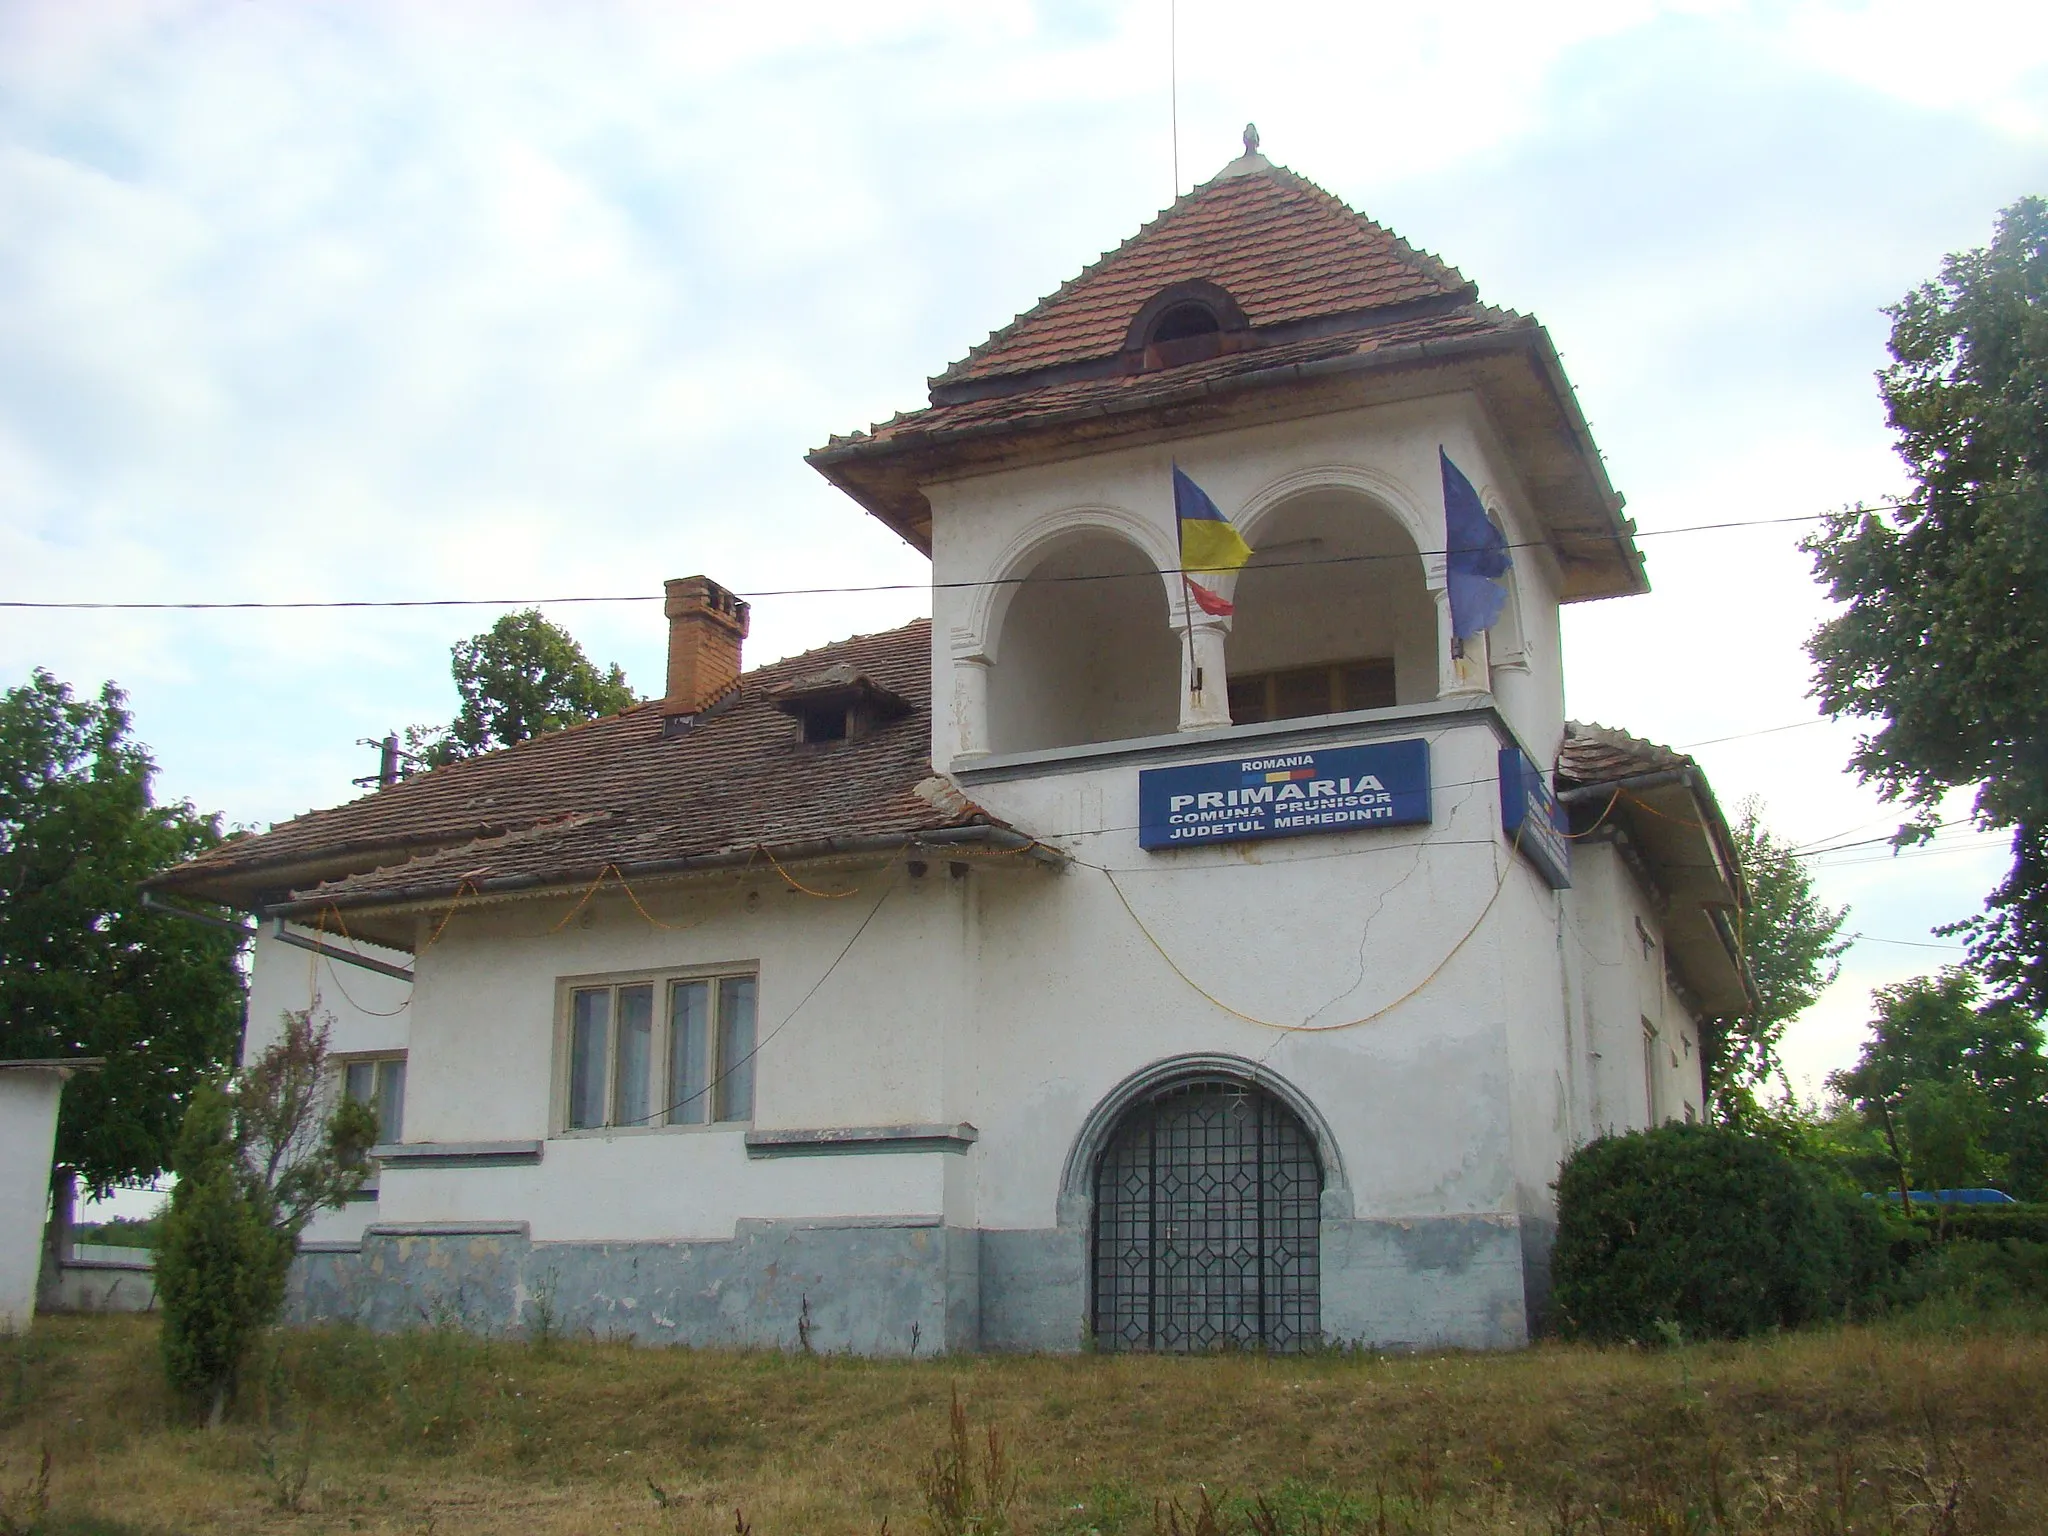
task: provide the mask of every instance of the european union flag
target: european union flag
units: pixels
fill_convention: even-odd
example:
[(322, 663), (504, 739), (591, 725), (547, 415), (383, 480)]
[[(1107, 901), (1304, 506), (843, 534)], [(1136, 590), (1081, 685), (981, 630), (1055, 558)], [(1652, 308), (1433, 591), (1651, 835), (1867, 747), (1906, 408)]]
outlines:
[(1447, 583), (1454, 637), (1462, 640), (1491, 628), (1498, 621), (1508, 594), (1500, 580), (1513, 565), (1506, 538), (1486, 514), (1476, 490), (1439, 445), (1446, 517)]

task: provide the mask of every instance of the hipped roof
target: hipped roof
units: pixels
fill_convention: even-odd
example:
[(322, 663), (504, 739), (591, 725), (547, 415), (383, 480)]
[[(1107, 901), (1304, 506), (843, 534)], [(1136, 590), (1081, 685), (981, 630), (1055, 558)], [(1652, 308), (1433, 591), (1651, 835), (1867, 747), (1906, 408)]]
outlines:
[[(315, 811), (223, 845), (156, 878), (157, 888), (287, 915), (372, 908), (451, 898), (458, 891), (514, 890), (589, 882), (609, 867), (627, 874), (820, 855), (934, 836), (1014, 845), (1024, 841), (930, 773), (930, 624), (922, 619), (899, 630), (854, 638), (746, 673), (735, 691), (678, 735), (668, 733), (659, 701), (415, 776), (334, 809)], [(842, 663), (910, 706), (906, 714), (854, 739), (806, 745), (776, 700), (777, 689)], [(373, 930), (358, 923), (356, 932), (410, 948), (409, 924)]]
[(1559, 791), (1588, 790), (1572, 799), (1574, 835), (1587, 836), (1604, 827), (1620, 826), (1670, 900), (1663, 920), (1671, 959), (1711, 1016), (1741, 1015), (1755, 1005), (1753, 982), (1741, 948), (1742, 914), (1749, 900), (1734, 838), (1704, 773), (1690, 756), (1614, 728), (1568, 721), (1555, 772)]
[(1215, 283), (1230, 294), (1255, 329), (1339, 315), (1476, 297), (1476, 288), (1455, 269), (1410, 245), (1305, 178), (1250, 154), (1223, 174), (1196, 189), (1027, 311), (1022, 313), (930, 382), (937, 390), (954, 383), (1019, 374), (1109, 356), (1122, 350), (1132, 318), (1150, 297), (1170, 285), (1197, 280)]
[[(1640, 554), (1550, 339), (1534, 319), (1480, 303), (1476, 287), (1448, 263), (1413, 247), (1294, 172), (1248, 152), (930, 381), (929, 404), (813, 450), (808, 461), (876, 517), (928, 555), (933, 547), (928, 484), (1050, 458), (1430, 394), (1473, 391), (1487, 403), (1562, 572), (1565, 601), (1647, 591)], [(1165, 366), (1130, 346), (1132, 327), (1149, 304), (1190, 284), (1224, 289), (1243, 318), (1220, 355)]]

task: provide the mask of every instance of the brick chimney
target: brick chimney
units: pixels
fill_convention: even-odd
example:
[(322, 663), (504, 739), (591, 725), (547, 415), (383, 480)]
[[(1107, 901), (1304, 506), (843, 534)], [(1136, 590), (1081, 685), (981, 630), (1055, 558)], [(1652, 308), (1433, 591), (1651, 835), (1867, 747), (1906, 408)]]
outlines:
[(694, 716), (728, 692), (740, 675), (742, 643), (749, 632), (749, 605), (702, 575), (666, 581), (664, 611), (669, 623), (667, 686), (662, 708), (666, 718)]

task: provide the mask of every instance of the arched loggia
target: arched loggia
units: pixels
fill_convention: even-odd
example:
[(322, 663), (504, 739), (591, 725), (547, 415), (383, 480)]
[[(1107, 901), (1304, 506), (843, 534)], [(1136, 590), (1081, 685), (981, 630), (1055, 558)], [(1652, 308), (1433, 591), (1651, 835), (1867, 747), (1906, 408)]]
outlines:
[(1439, 696), (1438, 617), (1420, 553), (1402, 522), (1359, 489), (1328, 484), (1300, 491), (1264, 511), (1248, 531), (1255, 553), (1235, 583), (1236, 616), (1227, 645), (1232, 720), (1238, 723), (1428, 702)]
[(1038, 553), (1003, 606), (988, 682), (989, 750), (1000, 753), (1121, 740), (1172, 732), (1178, 725), (1179, 655), (1158, 567), (1143, 550), (1111, 531), (1093, 527), (1072, 530)]

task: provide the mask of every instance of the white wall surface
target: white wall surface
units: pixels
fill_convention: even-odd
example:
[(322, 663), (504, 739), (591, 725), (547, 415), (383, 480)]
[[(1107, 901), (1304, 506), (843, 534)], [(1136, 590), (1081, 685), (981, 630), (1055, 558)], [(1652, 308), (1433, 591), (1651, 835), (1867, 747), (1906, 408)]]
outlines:
[(51, 1169), (63, 1074), (52, 1069), (0, 1069), (0, 1217), (0, 1333), (25, 1331), (33, 1319), (48, 1202)]
[(1651, 1123), (1643, 1032), (1646, 1021), (1656, 1033), (1657, 1044), (1648, 1064), (1655, 1078), (1659, 1120), (1684, 1119), (1689, 1107), (1698, 1119), (1704, 1105), (1699, 1024), (1666, 982), (1663, 926), (1651, 898), (1612, 843), (1594, 841), (1575, 844), (1571, 931), (1588, 1008), (1586, 1039), (1593, 1090), (1579, 1137), (1641, 1128)]
[[(249, 1061), (281, 1035), (284, 1013), (314, 1007), (316, 1019), (329, 1022), (331, 1051), (337, 1056), (403, 1053), (409, 1048), (412, 984), (280, 943), (267, 923), (260, 926), (253, 946), (242, 1058)], [(318, 1213), (304, 1235), (309, 1243), (354, 1241), (365, 1225), (380, 1218), (375, 1199), (353, 1201), (341, 1210)], [(294, 926), (292, 930), (388, 964), (410, 967), (412, 955), (344, 938), (330, 927), (325, 933)]]

